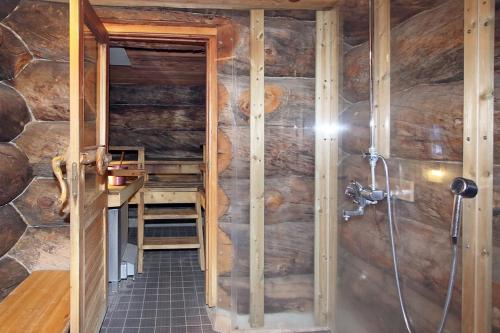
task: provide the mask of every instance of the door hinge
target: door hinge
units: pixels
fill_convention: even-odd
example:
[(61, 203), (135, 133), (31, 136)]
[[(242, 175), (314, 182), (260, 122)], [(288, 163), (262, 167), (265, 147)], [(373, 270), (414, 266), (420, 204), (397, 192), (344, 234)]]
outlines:
[(78, 176), (77, 163), (73, 161), (72, 166), (71, 187), (72, 195), (75, 200), (78, 194)]

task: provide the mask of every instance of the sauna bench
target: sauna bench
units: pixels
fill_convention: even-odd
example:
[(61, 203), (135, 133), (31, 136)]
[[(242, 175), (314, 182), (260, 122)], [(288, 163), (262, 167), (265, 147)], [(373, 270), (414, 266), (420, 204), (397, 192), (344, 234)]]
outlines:
[(68, 332), (69, 328), (70, 310), (70, 282), (69, 271), (35, 271), (28, 277), (5, 298), (0, 304), (0, 331), (12, 333), (53, 333)]
[(108, 208), (116, 208), (120, 207), (127, 202), (137, 193), (139, 189), (143, 187), (144, 183), (144, 178), (145, 177), (141, 176), (136, 179), (132, 181), (127, 181), (126, 185), (120, 186), (108, 185)]

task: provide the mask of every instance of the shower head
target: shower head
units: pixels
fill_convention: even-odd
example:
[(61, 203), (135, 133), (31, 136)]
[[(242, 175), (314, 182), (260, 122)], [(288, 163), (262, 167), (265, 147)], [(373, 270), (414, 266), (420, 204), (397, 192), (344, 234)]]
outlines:
[(456, 177), (453, 181), (450, 187), (451, 190), (453, 194), (464, 197), (465, 198), (473, 198), (477, 195), (478, 189), (476, 183), (472, 180), (460, 177)]
[(473, 198), (477, 195), (478, 189), (476, 183), (472, 180), (460, 177), (456, 177), (453, 181), (450, 187), (451, 190), (454, 195), (454, 203), (452, 221), (450, 233), (452, 242), (453, 244), (457, 244), (460, 231), (460, 227), (462, 215), (462, 198)]

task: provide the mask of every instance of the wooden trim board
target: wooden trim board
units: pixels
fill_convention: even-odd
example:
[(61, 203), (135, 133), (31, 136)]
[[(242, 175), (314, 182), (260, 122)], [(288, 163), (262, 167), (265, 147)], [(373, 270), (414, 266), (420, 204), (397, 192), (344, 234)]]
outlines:
[(493, 187), (493, 150), (494, 140), (493, 135), (494, 113), (493, 97), (494, 85), (494, 68), (495, 0), (465, 0), (464, 5), (464, 128), (463, 173), (464, 177), (472, 179), (477, 183), (479, 190), (477, 198), (464, 200), (463, 220), (462, 309), (462, 332), (484, 333), (491, 332), (492, 316), (492, 221)]
[(262, 327), (264, 323), (264, 184), (265, 180), (264, 167), (264, 150), (265, 142), (264, 138), (265, 126), (264, 100), (265, 96), (264, 83), (264, 10), (252, 10), (250, 16), (250, 61), (251, 65), (250, 72), (250, 193), (250, 315), (249, 322), (252, 327)]
[(336, 264), (337, 242), (337, 185), (338, 141), (339, 88), (340, 31), (339, 24), (339, 14), (337, 10), (317, 11), (316, 28), (316, 106), (315, 171), (315, 239), (314, 264), (315, 270), (314, 279), (314, 307), (316, 325), (325, 327), (329, 325), (333, 327), (333, 308), (335, 301), (335, 292), (337, 268)]
[(376, 146), (377, 152), (386, 158), (390, 158), (390, 141), (391, 137), (390, 124), (390, 90), (390, 61), (391, 56), (390, 39), (390, 0), (374, 0), (375, 12), (374, 20), (373, 67), (374, 96), (373, 97), (375, 114), (374, 112), (374, 118), (376, 129)]

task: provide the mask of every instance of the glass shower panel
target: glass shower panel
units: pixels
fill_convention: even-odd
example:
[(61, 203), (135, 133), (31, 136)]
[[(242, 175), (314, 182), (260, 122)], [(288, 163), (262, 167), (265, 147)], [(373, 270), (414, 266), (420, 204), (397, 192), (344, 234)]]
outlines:
[[(265, 237), (264, 268), (265, 298), (264, 307), (266, 328), (306, 330), (314, 326), (314, 256), (315, 222), (314, 218), (315, 154), (315, 39), (316, 30), (315, 11), (302, 13), (302, 19), (287, 19), (269, 16), (265, 17), (265, 172)], [(301, 38), (293, 38), (300, 32)]]
[[(393, 201), (394, 231), (403, 297), (412, 327), (417, 332), (435, 332), (439, 322), (446, 292), (451, 260), (451, 247), (449, 233), (453, 201), (449, 186), (454, 177), (462, 175), (463, 89), (463, 4), (458, 1), (445, 1), (410, 10), (403, 17), (398, 7), (391, 8), (391, 157), (387, 160)], [(388, 222), (387, 204), (385, 200), (375, 205), (367, 206), (363, 216), (351, 218), (348, 222), (339, 219), (338, 276), (336, 322), (339, 333), (398, 333), (405, 332), (394, 276)], [(344, 47), (342, 92), (344, 103), (342, 114), (341, 161), (339, 167), (339, 210), (353, 208), (354, 204), (343, 193), (350, 180), (356, 180), (366, 187), (371, 183), (370, 168), (367, 160), (360, 155), (368, 150), (370, 136), (368, 12), (367, 5), (361, 16), (344, 11)], [(446, 326), (447, 332), (460, 332), (461, 287), (460, 283), (461, 265), (459, 265), (451, 309)], [(377, 168), (377, 186), (386, 190), (383, 164), (379, 160)]]

